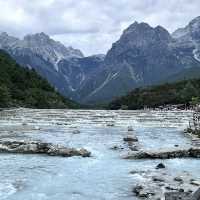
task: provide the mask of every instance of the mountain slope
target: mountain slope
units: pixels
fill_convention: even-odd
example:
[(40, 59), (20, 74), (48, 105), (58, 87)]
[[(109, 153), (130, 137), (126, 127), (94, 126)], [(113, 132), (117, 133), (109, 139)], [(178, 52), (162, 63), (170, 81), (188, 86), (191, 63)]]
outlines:
[(179, 81), (183, 80), (196, 79), (200, 78), (200, 67), (195, 67), (191, 68), (185, 69), (179, 73), (173, 75), (162, 81), (162, 83), (173, 82)]
[(145, 23), (139, 23), (135, 22), (123, 32), (122, 36), (112, 47), (107, 54), (105, 58), (101, 72), (96, 75), (90, 82), (95, 82), (96, 84), (95, 89), (85, 98), (85, 102), (94, 103), (101, 101), (108, 101), (119, 96), (123, 95), (137, 87), (156, 84), (161, 82), (167, 78), (176, 74), (180, 73), (184, 70), (191, 67), (200, 67), (200, 62), (193, 56), (194, 47), (178, 45), (178, 41), (171, 37), (167, 30), (160, 26), (153, 28)]
[(88, 57), (84, 57), (81, 51), (70, 47), (66, 47), (59, 42), (57, 42), (52, 39), (47, 35), (43, 33), (39, 33), (32, 35), (27, 35), (21, 40), (17, 38), (10, 36), (6, 33), (2, 33), (0, 36), (0, 48), (6, 51), (19, 63), (23, 66), (33, 69), (35, 69), (38, 74), (47, 79), (50, 84), (58, 90), (61, 94), (65, 96), (81, 102), (83, 97), (88, 90), (89, 89), (82, 89), (87, 81), (93, 74), (97, 72), (100, 66), (104, 59), (104, 55), (96, 55)]
[(78, 105), (70, 100), (68, 100), (59, 95), (49, 84), (46, 80), (42, 78), (33, 71), (19, 66), (6, 52), (0, 51), (0, 107), (10, 107), (15, 106), (13, 107), (20, 106), (24, 107), (41, 108), (74, 108)]
[(192, 53), (195, 60), (196, 58), (196, 61), (200, 62), (200, 16), (192, 20), (186, 27), (176, 30), (172, 35), (173, 38), (175, 38), (177, 46), (183, 47), (187, 47), (192, 48)]
[(110, 109), (142, 109), (146, 107), (151, 108), (153, 108), (170, 104), (190, 104), (190, 103), (194, 98), (196, 99), (200, 99), (200, 79), (195, 79), (191, 80), (187, 80), (169, 84), (167, 83), (162, 85), (149, 87), (145, 88), (136, 89), (127, 95), (117, 99), (111, 102), (108, 107)]
[(24, 66), (34, 69), (62, 94), (84, 104), (92, 104), (108, 102), (131, 91), (135, 88), (158, 84), (167, 81), (174, 81), (186, 78), (198, 77), (196, 73), (200, 67), (200, 17), (197, 17), (188, 24), (185, 28), (179, 29), (172, 34), (162, 27), (158, 26), (154, 28), (146, 23), (140, 23), (136, 22), (129, 26), (123, 33), (118, 41), (114, 43), (106, 55), (99, 55), (84, 57), (81, 51), (74, 49), (70, 47), (66, 47), (59, 42), (54, 41), (47, 35), (42, 33), (26, 36), (21, 40), (4, 33), (0, 34), (0, 48), (5, 50), (19, 63)]
[(43, 33), (39, 33), (32, 35), (27, 35), (21, 40), (17, 38), (10, 36), (6, 33), (2, 33), (0, 36), (0, 48), (8, 52), (20, 65), (33, 69), (43, 77), (47, 79), (51, 85), (55, 87), (59, 92), (66, 96), (70, 94), (70, 90), (68, 86), (69, 83), (65, 80), (63, 72), (60, 72), (60, 63), (64, 60), (69, 60), (74, 59), (83, 58), (82, 52), (71, 47), (66, 47), (59, 42), (57, 42), (52, 39), (47, 35)]

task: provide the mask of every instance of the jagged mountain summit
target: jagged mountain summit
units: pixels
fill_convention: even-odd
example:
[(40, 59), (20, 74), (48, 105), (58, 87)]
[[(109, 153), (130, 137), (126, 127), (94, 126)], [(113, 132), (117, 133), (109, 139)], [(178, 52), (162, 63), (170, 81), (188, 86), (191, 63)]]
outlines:
[(157, 84), (165, 81), (178, 79), (180, 73), (187, 77), (187, 72), (190, 72), (190, 76), (200, 69), (200, 16), (193, 20), (184, 28), (179, 29), (171, 34), (164, 28), (160, 26), (152, 27), (148, 24), (135, 22), (126, 29), (121, 36), (118, 41), (114, 43), (106, 55), (97, 55), (86, 57), (80, 51), (70, 47), (66, 47), (59, 42), (56, 42), (47, 35), (42, 33), (26, 36), (21, 40), (4, 33), (0, 34), (0, 47), (10, 53), (21, 65), (33, 68), (41, 75), (47, 79), (60, 93), (82, 103), (90, 104), (106, 102), (125, 94), (134, 89), (134, 88)]
[(185, 28), (181, 28), (175, 31), (172, 35), (172, 37), (174, 37), (176, 39), (177, 45), (178, 46), (189, 48), (193, 49), (192, 50), (192, 53), (195, 59), (199, 62), (200, 62), (200, 16), (190, 22)]
[[(194, 54), (194, 49), (189, 45), (181, 46), (179, 41), (170, 35), (170, 34), (167, 30), (160, 26), (154, 28), (145, 23), (141, 23), (135, 22), (125, 30), (120, 38), (112, 47), (108, 52), (103, 63), (102, 71), (93, 78), (97, 84), (94, 90), (86, 98), (86, 102), (94, 103), (100, 101), (109, 101), (112, 99), (125, 94), (134, 88), (143, 86), (156, 84), (168, 79), (168, 77), (175, 75), (188, 68), (200, 66), (200, 61), (196, 58), (197, 54)], [(95, 82), (91, 80), (90, 82)]]
[(76, 49), (74, 49), (71, 47), (66, 47), (62, 44), (59, 42), (55, 41), (49, 37), (49, 36), (44, 33), (39, 33), (31, 35), (27, 35), (21, 40), (17, 38), (10, 36), (6, 33), (5, 32), (0, 35), (0, 47), (9, 51), (14, 55), (19, 55), (23, 53), (25, 55), (31, 52), (32, 53), (36, 55), (40, 56), (46, 61), (52, 63), (56, 70), (58, 71), (58, 63), (63, 59), (77, 58), (81, 58), (84, 57), (81, 51)]

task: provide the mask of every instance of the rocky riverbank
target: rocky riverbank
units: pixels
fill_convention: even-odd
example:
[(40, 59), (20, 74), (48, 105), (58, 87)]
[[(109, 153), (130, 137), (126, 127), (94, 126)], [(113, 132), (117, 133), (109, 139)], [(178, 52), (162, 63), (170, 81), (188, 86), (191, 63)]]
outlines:
[[(71, 199), (93, 199), (98, 200), (102, 199), (119, 200), (125, 199), (130, 200), (135, 199), (140, 200), (157, 200), (161, 199), (172, 200), (174, 196), (184, 198), (191, 198), (193, 193), (200, 187), (200, 170), (198, 167), (200, 164), (200, 159), (194, 158), (185, 158), (174, 156), (164, 156), (163, 159), (150, 158), (144, 159), (121, 159), (125, 156), (139, 154), (142, 152), (170, 152), (174, 154), (172, 150), (186, 150), (185, 155), (190, 148), (195, 149), (199, 147), (198, 138), (194, 145), (191, 137), (181, 131), (187, 127), (188, 122), (192, 117), (192, 112), (188, 111), (127, 111), (59, 110), (41, 110), (18, 109), (1, 112), (0, 123), (0, 133), (1, 137), (0, 144), (0, 166), (1, 170), (0, 191), (0, 197), (17, 200), (34, 198), (39, 199), (47, 197), (49, 200), (60, 199), (58, 200)], [(86, 159), (82, 158), (81, 156), (91, 156), (87, 150), (91, 150), (92, 154), (92, 158)], [(80, 156), (65, 159), (60, 158), (60, 156)], [(80, 147), (84, 147), (86, 151), (81, 151)], [(12, 188), (13, 194), (7, 194)], [(164, 159), (167, 157), (175, 157), (172, 159)]]
[[(136, 197), (143, 199), (159, 200), (163, 199), (168, 200), (199, 200), (200, 195), (196, 192), (200, 186), (200, 181), (198, 180), (193, 179), (191, 174), (186, 172), (185, 172), (181, 174), (177, 173), (177, 176), (173, 176), (172, 174), (168, 173), (167, 168), (168, 166), (161, 165), (165, 166), (161, 168), (155, 165), (155, 169), (150, 171), (132, 171), (129, 173), (136, 177), (137, 175), (141, 176), (141, 180), (145, 180), (140, 183), (139, 183), (133, 187), (133, 192)], [(194, 196), (198, 198), (193, 198)]]
[(54, 145), (50, 143), (39, 142), (31, 141), (0, 141), (0, 153), (12, 153), (31, 154), (45, 154), (51, 156), (55, 156), (70, 157), (75, 156), (90, 157), (91, 153), (85, 149), (81, 149), (69, 148), (57, 145)]
[(200, 158), (200, 147), (191, 147), (193, 148), (185, 149), (178, 149), (155, 151), (142, 151), (130, 153), (126, 156), (123, 158), (128, 159), (163, 159), (180, 158)]
[[(133, 188), (133, 193), (137, 198), (141, 199), (162, 200), (160, 199), (171, 200), (199, 200), (200, 196), (200, 180), (193, 178), (192, 174), (184, 172), (175, 174), (178, 176), (171, 175), (167, 169), (169, 167), (162, 163), (159, 163), (154, 169), (150, 170), (134, 170), (129, 173), (135, 176), (139, 176), (142, 181), (137, 183)], [(184, 148), (178, 145), (174, 145), (174, 148), (158, 150), (146, 150), (141, 148), (140, 141), (137, 135), (133, 129), (128, 128), (128, 135), (122, 140), (129, 145), (129, 154), (123, 157), (124, 159), (141, 160), (160, 160), (165, 161), (169, 159), (181, 159), (200, 158), (200, 148), (198, 144), (199, 139), (193, 135), (189, 135), (192, 142), (192, 146), (188, 148), (184, 147)], [(132, 148), (136, 146), (140, 146), (140, 148)], [(193, 143), (194, 138), (196, 142)]]

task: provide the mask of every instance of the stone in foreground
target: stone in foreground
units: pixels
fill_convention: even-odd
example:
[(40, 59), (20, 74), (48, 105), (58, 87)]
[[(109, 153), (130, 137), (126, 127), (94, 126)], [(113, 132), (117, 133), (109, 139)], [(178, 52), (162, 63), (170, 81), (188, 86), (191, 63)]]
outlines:
[(192, 194), (189, 192), (173, 192), (165, 193), (165, 200), (199, 200), (200, 198), (200, 187), (197, 191)]
[(69, 148), (57, 145), (54, 145), (50, 143), (37, 142), (33, 141), (28, 142), (24, 141), (0, 141), (0, 153), (12, 153), (31, 154), (45, 154), (51, 156), (55, 156), (70, 157), (75, 156), (90, 157), (91, 153), (85, 149), (81, 149)]

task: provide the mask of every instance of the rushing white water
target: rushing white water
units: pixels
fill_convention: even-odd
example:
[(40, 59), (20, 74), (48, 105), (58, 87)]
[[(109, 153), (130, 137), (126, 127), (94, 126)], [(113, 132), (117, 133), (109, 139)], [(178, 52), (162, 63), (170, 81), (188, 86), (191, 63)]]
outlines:
[[(184, 136), (183, 131), (192, 115), (191, 111), (171, 111), (167, 112), (145, 111), (117, 111), (75, 110), (42, 110), (18, 109), (0, 112), (0, 136), (1, 140), (15, 139), (34, 140), (39, 140), (72, 147), (82, 147), (92, 151), (92, 157), (88, 158), (72, 157), (73, 158), (52, 157), (37, 155), (0, 154), (0, 199), (13, 200), (82, 200), (132, 200), (137, 198), (133, 196), (132, 189), (138, 181), (142, 181), (142, 177), (138, 175), (132, 175), (129, 171), (136, 170), (153, 170), (160, 160), (125, 160), (121, 157), (127, 153), (128, 148), (115, 151), (111, 149), (114, 145), (125, 146), (123, 139), (128, 133), (128, 126), (132, 126), (143, 149), (160, 149), (171, 148), (175, 145), (182, 147), (187, 147), (191, 145), (191, 139)], [(185, 171), (194, 175), (200, 174), (200, 169), (195, 166), (200, 165), (200, 160), (196, 159), (174, 159), (163, 161), (168, 166), (168, 172), (178, 174)], [(74, 130), (79, 130), (81, 134), (73, 134)]]

